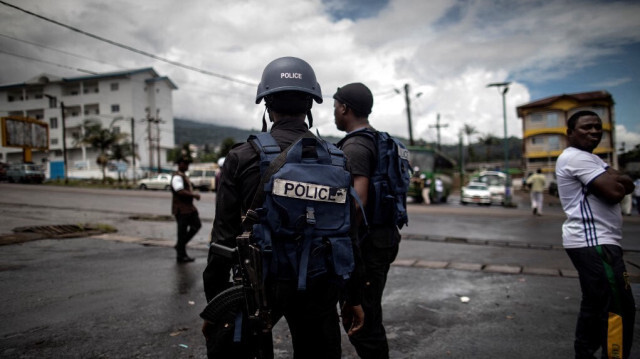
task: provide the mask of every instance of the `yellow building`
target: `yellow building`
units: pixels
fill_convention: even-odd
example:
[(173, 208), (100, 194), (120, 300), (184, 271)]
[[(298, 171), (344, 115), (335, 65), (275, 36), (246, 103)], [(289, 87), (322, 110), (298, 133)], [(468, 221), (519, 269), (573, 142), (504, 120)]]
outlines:
[(523, 159), (526, 174), (533, 173), (540, 168), (550, 181), (554, 176), (557, 157), (568, 145), (566, 135), (566, 121), (575, 113), (582, 110), (593, 111), (599, 115), (603, 123), (603, 134), (601, 142), (594, 152), (615, 168), (617, 163), (614, 134), (615, 123), (614, 118), (614, 102), (611, 95), (606, 91), (565, 94), (549, 97), (516, 107), (518, 116), (522, 119), (523, 131)]

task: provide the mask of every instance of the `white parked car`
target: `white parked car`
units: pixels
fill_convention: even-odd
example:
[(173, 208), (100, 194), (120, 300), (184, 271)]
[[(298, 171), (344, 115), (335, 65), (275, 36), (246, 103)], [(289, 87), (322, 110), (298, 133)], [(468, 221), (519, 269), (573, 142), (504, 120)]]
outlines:
[(169, 191), (171, 186), (171, 182), (172, 174), (160, 174), (151, 177), (139, 180), (138, 183), (140, 189), (145, 190), (150, 189), (165, 190)]
[(492, 201), (492, 195), (487, 185), (483, 183), (479, 182), (470, 182), (468, 185), (462, 188), (461, 201), (462, 204), (465, 205), (469, 203), (474, 203), (480, 205), (491, 205)]

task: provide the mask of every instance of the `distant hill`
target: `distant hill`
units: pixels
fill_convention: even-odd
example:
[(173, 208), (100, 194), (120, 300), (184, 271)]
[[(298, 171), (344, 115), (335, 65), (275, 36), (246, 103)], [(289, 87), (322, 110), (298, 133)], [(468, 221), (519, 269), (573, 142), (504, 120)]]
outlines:
[(175, 141), (177, 146), (187, 143), (198, 145), (211, 145), (214, 147), (222, 143), (224, 139), (231, 137), (237, 142), (245, 142), (249, 135), (256, 132), (258, 130), (246, 130), (233, 127), (223, 126), (184, 119), (174, 118), (174, 131)]
[[(186, 119), (174, 118), (174, 132), (176, 147), (188, 142), (188, 143), (201, 146), (208, 145), (215, 148), (222, 143), (225, 138), (232, 138), (237, 142), (244, 142), (252, 134), (257, 133), (260, 129), (246, 130), (227, 126), (223, 126)], [(471, 157), (473, 157), (473, 162), (499, 160), (503, 159), (503, 148), (501, 139), (497, 139), (499, 143), (489, 146), (487, 146), (479, 142), (472, 143), (471, 148)], [(509, 154), (511, 159), (519, 159), (522, 155), (522, 139), (511, 137), (509, 140)], [(443, 153), (458, 162), (460, 152), (459, 145), (442, 145), (441, 148)], [(340, 138), (327, 135), (324, 139), (333, 143), (337, 143)], [(469, 149), (465, 146), (463, 151), (466, 157), (465, 162), (469, 163)], [(403, 138), (398, 138), (406, 144), (410, 141)], [(437, 147), (435, 143), (427, 143), (433, 148)]]
[[(195, 144), (200, 146), (209, 145), (214, 148), (222, 143), (225, 138), (232, 138), (237, 142), (244, 142), (252, 134), (259, 132), (259, 129), (249, 130), (226, 126), (222, 126), (208, 123), (198, 122), (193, 120), (174, 118), (174, 133), (176, 146), (180, 146), (185, 143)], [(335, 143), (341, 138), (330, 136), (322, 136), (325, 140)]]

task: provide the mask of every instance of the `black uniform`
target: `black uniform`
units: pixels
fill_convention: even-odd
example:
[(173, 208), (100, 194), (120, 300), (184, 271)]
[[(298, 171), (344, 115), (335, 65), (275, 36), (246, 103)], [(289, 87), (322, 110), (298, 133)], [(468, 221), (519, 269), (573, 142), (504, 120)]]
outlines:
[[(341, 358), (341, 350), (339, 321), (336, 306), (343, 290), (336, 284), (329, 281), (316, 282), (305, 291), (301, 292), (297, 291), (297, 279), (287, 281), (279, 280), (266, 283), (268, 297), (275, 321), (283, 315), (286, 319), (292, 336), (295, 358)], [(224, 161), (220, 186), (217, 193), (216, 212), (212, 234), (212, 242), (235, 248), (235, 239), (242, 232), (241, 217), (251, 205), (260, 180), (259, 155), (251, 144), (247, 142), (233, 148)], [(229, 273), (232, 263), (213, 256), (210, 252), (207, 266), (203, 274), (205, 293), (208, 301), (229, 286)], [(271, 134), (283, 150), (309, 130), (304, 122), (294, 119), (282, 119), (272, 125)], [(359, 305), (358, 286), (351, 284), (350, 304)], [(355, 283), (358, 274), (354, 274), (350, 282)], [(209, 355), (215, 350), (208, 343)]]
[[(361, 358), (389, 358), (389, 352), (386, 334), (383, 324), (381, 301), (390, 265), (395, 259), (399, 250), (400, 233), (395, 225), (379, 226), (371, 226), (367, 229), (363, 223), (359, 230), (359, 240), (362, 259), (364, 266), (364, 285), (362, 304), (365, 315), (364, 327), (349, 338)], [(371, 137), (364, 135), (354, 135), (343, 142), (340, 147), (346, 155), (352, 176), (364, 176), (370, 179), (375, 172), (377, 160), (377, 152), (376, 145)], [(370, 188), (368, 205), (366, 205), (365, 211), (368, 215), (377, 209), (373, 208), (372, 193)]]

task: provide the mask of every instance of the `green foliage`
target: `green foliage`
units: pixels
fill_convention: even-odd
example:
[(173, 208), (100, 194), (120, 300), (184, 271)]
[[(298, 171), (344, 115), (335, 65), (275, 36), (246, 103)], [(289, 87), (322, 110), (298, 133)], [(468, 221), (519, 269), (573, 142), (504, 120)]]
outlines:
[(235, 143), (235, 141), (232, 137), (228, 137), (223, 140), (223, 141), (220, 147), (220, 149), (218, 153), (218, 158), (226, 157), (232, 148)]
[(84, 130), (84, 134), (75, 141), (78, 143), (88, 145), (99, 151), (99, 154), (96, 159), (96, 162), (101, 168), (104, 183), (106, 180), (106, 174), (105, 169), (110, 159), (113, 159), (114, 150), (119, 151), (117, 155), (121, 157), (126, 153), (124, 148), (120, 148), (120, 143), (127, 139), (129, 134), (116, 131), (113, 125), (118, 120), (114, 119), (108, 128), (103, 128), (101, 120), (93, 119), (86, 119), (83, 124)]

